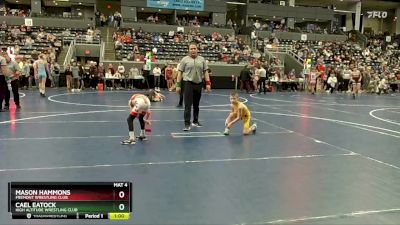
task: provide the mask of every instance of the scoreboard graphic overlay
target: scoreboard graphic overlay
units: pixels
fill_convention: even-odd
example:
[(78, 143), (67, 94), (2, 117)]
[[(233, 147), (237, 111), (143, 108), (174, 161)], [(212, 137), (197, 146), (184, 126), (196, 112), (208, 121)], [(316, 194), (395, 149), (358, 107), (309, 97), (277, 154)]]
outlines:
[(128, 220), (132, 210), (132, 182), (10, 182), (8, 185), (8, 196), (9, 200), (8, 209), (13, 219), (99, 219), (122, 220)]

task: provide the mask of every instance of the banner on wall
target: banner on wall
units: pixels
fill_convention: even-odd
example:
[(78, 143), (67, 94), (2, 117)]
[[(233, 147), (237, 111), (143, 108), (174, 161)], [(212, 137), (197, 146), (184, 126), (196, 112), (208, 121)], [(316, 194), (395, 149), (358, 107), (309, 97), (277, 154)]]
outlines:
[(301, 40), (303, 41), (307, 41), (307, 34), (301, 34)]
[(30, 18), (25, 18), (24, 22), (25, 20), (25, 26), (29, 27), (33, 26), (33, 20)]
[(204, 9), (204, 0), (147, 0), (147, 7), (160, 8), (171, 9), (186, 10), (199, 11), (203, 11)]
[(184, 33), (184, 27), (177, 27), (177, 32), (180, 33), (178, 32)]

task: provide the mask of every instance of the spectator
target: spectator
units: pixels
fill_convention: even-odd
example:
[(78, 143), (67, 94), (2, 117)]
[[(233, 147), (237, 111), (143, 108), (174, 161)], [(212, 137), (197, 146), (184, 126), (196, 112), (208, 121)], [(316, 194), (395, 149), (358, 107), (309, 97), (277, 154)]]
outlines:
[(240, 90), (242, 91), (244, 87), (246, 89), (246, 93), (249, 93), (250, 89), (251, 91), (250, 86), (251, 74), (249, 69), (249, 65), (246, 65), (242, 70), (240, 74), (239, 81), (240, 79)]
[(158, 91), (160, 91), (160, 84), (161, 70), (159, 66), (160, 65), (156, 65), (153, 69), (154, 81), (155, 90)]

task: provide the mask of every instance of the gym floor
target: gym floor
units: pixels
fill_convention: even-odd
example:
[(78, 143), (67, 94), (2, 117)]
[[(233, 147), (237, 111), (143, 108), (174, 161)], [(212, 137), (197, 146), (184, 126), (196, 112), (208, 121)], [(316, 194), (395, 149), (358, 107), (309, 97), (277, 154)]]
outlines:
[[(400, 224), (400, 94), (378, 96), (365, 94), (354, 100), (347, 94), (329, 94), (312, 95), (305, 93), (294, 93), (240, 94), (243, 102), (247, 104), (258, 127), (256, 135), (245, 136), (241, 135), (242, 123), (238, 123), (233, 129), (230, 136), (223, 136), (224, 122), (230, 110), (229, 101), (229, 90), (214, 90), (210, 93), (203, 93), (201, 101), (200, 118), (203, 128), (192, 128), (190, 133), (183, 132), (183, 109), (175, 107), (178, 100), (177, 94), (164, 92), (167, 98), (164, 102), (152, 104), (152, 132), (148, 134), (148, 140), (127, 146), (119, 144), (128, 135), (126, 119), (129, 113), (127, 102), (133, 91), (65, 93), (65, 90), (49, 90), (46, 98), (40, 98), (38, 92), (28, 91), (21, 93), (22, 110), (16, 111), (13, 102), (10, 111), (0, 113), (0, 201), (4, 210), (0, 210), (0, 224), (268, 224)], [(13, 181), (133, 181), (133, 210), (131, 220), (118, 222), (112, 221), (39, 220), (33, 221), (12, 220), (7, 210), (7, 183)], [(135, 120), (135, 132), (139, 132), (138, 121)]]

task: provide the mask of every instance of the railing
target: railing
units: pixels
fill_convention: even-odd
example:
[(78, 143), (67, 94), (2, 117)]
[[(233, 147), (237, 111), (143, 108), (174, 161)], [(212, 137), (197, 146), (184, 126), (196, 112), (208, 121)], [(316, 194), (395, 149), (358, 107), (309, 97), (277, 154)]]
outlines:
[(292, 51), (293, 47), (291, 46), (281, 46), (277, 45), (279, 46), (273, 46), (275, 47), (269, 46), (265, 46), (265, 50), (266, 50), (270, 52), (279, 53), (289, 53), (287, 52)]
[(99, 35), (92, 37), (92, 39), (89, 38), (88, 40), (87, 35), (79, 35), (81, 36), (76, 36), (75, 39), (75, 43), (78, 44), (97, 44), (97, 45), (101, 44), (101, 36)]
[(105, 53), (105, 42), (103, 41), (102, 43), (101, 41), (100, 54), (99, 62), (103, 62)]
[(348, 33), (351, 34), (350, 40), (355, 40), (363, 49), (366, 46), (368, 42), (368, 38), (363, 34), (356, 30), (353, 30)]
[(75, 43), (75, 41), (72, 41), (69, 46), (67, 53), (65, 57), (63, 65), (65, 69), (66, 65), (68, 65), (71, 61), (71, 59), (73, 55), (73, 50)]
[(273, 67), (278, 68), (283, 68), (285, 67), (284, 56), (282, 59), (282, 54), (286, 54), (292, 51), (293, 46), (275, 46), (267, 45), (264, 47), (264, 51), (269, 60), (274, 57), (278, 57), (281, 61), (282, 64), (280, 65), (276, 65)]
[(288, 52), (288, 54), (292, 56), (298, 61), (303, 64), (304, 64), (304, 59), (296, 54), (296, 53), (291, 50), (291, 51)]

